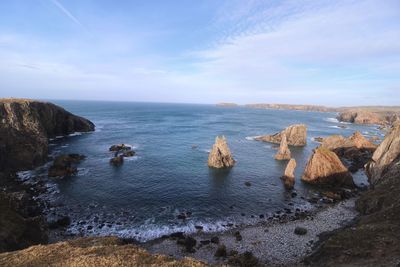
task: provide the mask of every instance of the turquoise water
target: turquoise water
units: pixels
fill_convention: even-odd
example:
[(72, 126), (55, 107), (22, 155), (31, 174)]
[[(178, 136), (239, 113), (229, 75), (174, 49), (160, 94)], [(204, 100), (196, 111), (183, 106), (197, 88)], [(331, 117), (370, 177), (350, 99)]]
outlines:
[[(72, 224), (68, 230), (71, 234), (94, 235), (116, 234), (121, 236), (147, 240), (180, 230), (191, 232), (195, 231), (195, 225), (202, 225), (205, 231), (223, 230), (228, 223), (239, 224), (250, 224), (258, 222), (261, 214), (267, 216), (284, 208), (311, 209), (312, 205), (303, 199), (313, 194), (315, 189), (300, 182), (300, 177), (313, 148), (319, 145), (311, 138), (336, 134), (351, 135), (356, 129), (368, 135), (378, 132), (376, 128), (337, 123), (334, 118), (336, 114), (330, 113), (248, 109), (244, 108), (225, 108), (207, 105), (64, 101), (53, 101), (74, 113), (86, 117), (96, 124), (96, 132), (51, 140), (52, 154), (79, 153), (88, 156), (79, 166), (79, 175), (50, 182), (56, 189), (50, 197), (57, 205), (48, 214), (67, 214), (72, 218)], [(284, 171), (285, 162), (274, 161), (277, 145), (251, 140), (253, 136), (275, 133), (294, 123), (305, 123), (308, 128), (308, 145), (303, 148), (291, 148), (293, 156), (297, 162), (295, 190), (299, 196), (293, 198), (284, 188), (279, 178)], [(208, 153), (217, 135), (225, 135), (237, 164), (230, 170), (214, 170), (207, 167)], [(112, 144), (125, 143), (135, 146), (136, 156), (127, 160), (118, 168), (110, 166), (109, 161), (112, 155), (108, 149)], [(182, 212), (188, 212), (192, 215), (186, 220), (180, 220), (175, 217)], [(359, 172), (356, 176), (357, 182), (365, 182), (365, 176)], [(250, 187), (244, 185), (245, 181), (252, 182)], [(337, 125), (344, 125), (349, 128), (341, 129)]]

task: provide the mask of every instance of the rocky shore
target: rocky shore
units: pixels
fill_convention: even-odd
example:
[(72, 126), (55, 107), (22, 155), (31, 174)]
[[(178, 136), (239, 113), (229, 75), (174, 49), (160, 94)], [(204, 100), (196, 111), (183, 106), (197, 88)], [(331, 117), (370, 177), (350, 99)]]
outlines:
[[(383, 141), (378, 147), (364, 138), (360, 133), (354, 133), (351, 137), (336, 136), (325, 138), (310, 157), (302, 178), (303, 182), (329, 187), (317, 197), (308, 200), (316, 205), (316, 210), (306, 211), (289, 208), (267, 217), (260, 217), (263, 221), (253, 226), (236, 226), (227, 231), (219, 233), (205, 233), (200, 225), (196, 234), (177, 233), (140, 245), (150, 252), (138, 246), (134, 240), (125, 240), (113, 237), (83, 238), (47, 245), (38, 245), (48, 243), (48, 228), (55, 226), (43, 219), (41, 203), (34, 199), (43, 187), (40, 183), (27, 185), (16, 179), (15, 172), (39, 166), (48, 160), (48, 138), (62, 135), (67, 135), (76, 131), (85, 132), (94, 131), (94, 125), (86, 119), (76, 116), (53, 104), (29, 100), (3, 99), (0, 103), (1, 122), (0, 127), (0, 167), (0, 253), (0, 266), (32, 266), (36, 265), (55, 266), (108, 265), (129, 266), (147, 265), (158, 266), (204, 266), (211, 264), (242, 266), (300, 266), (309, 264), (315, 266), (398, 266), (400, 262), (400, 201), (400, 124), (391, 128)], [(291, 157), (287, 146), (306, 146), (306, 125), (293, 125), (276, 134), (259, 137), (259, 141), (279, 143), (282, 147), (278, 159), (288, 159), (291, 164), (283, 175), (286, 187), (292, 198), (301, 197), (292, 191), (295, 163)], [(231, 168), (235, 163), (225, 138), (217, 138), (209, 157), (209, 166), (213, 168)], [(56, 158), (49, 173), (57, 177), (72, 175), (76, 172), (75, 164), (84, 159), (84, 155), (70, 154)], [(357, 199), (358, 191), (353, 182), (351, 172), (364, 167), (364, 163), (371, 187)], [(126, 152), (126, 144), (110, 147), (117, 158), (120, 151)]]

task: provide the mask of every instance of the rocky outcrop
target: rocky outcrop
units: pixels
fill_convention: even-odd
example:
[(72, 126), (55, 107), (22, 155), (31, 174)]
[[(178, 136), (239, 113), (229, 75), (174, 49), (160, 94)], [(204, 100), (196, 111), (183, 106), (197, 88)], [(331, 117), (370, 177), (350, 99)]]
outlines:
[(372, 161), (367, 166), (366, 171), (371, 185), (369, 189), (360, 196), (356, 203), (356, 208), (361, 213), (355, 224), (338, 231), (325, 238), (318, 248), (310, 257), (306, 259), (306, 262), (313, 266), (397, 266), (400, 262), (400, 158), (400, 126), (393, 128), (386, 136), (384, 140), (378, 147), (374, 153)]
[(0, 265), (6, 267), (39, 266), (134, 266), (156, 266), (165, 267), (170, 266), (197, 267), (208, 266), (200, 261), (188, 258), (177, 260), (163, 255), (151, 254), (139, 247), (125, 242), (115, 237), (97, 237), (95, 238), (83, 238), (61, 242), (44, 246), (34, 246), (24, 250), (13, 252), (0, 254)]
[(84, 159), (85, 159), (85, 155), (73, 154), (69, 154), (67, 155), (63, 155), (56, 157), (53, 163), (50, 167), (48, 171), (48, 176), (51, 177), (62, 177), (74, 175), (77, 173), (77, 168), (75, 165), (77, 164)]
[(112, 145), (109, 149), (109, 151), (116, 152), (124, 151), (128, 151), (132, 150), (132, 146), (127, 144), (115, 144), (117, 145)]
[(291, 153), (288, 146), (287, 141), (286, 135), (284, 131), (282, 134), (280, 146), (278, 151), (275, 156), (275, 159), (278, 160), (290, 160), (291, 156)]
[(233, 167), (235, 163), (235, 161), (233, 158), (229, 148), (227, 144), (226, 139), (225, 137), (216, 137), (215, 143), (213, 146), (208, 158), (208, 166), (214, 168), (226, 168)]
[(351, 175), (347, 168), (343, 164), (335, 153), (326, 148), (322, 147), (319, 147), (315, 149), (306, 166), (303, 174), (301, 178), (303, 182), (309, 183), (311, 184), (326, 185), (342, 187), (354, 187), (354, 183)]
[(72, 114), (60, 107), (50, 103), (31, 100), (15, 99), (0, 99), (0, 169), (5, 170), (22, 170), (31, 169), (42, 164), (47, 160), (48, 148), (48, 138), (57, 136), (70, 134), (76, 132), (86, 132), (94, 130), (94, 124), (88, 120)]
[(346, 111), (340, 112), (337, 118), (340, 121), (353, 123), (360, 124), (380, 124), (378, 125), (386, 124), (387, 122), (385, 118), (378, 115), (378, 114), (371, 112), (363, 110), (348, 110)]
[(47, 235), (45, 219), (41, 215), (41, 210), (39, 206), (30, 194), (31, 186), (22, 184), (21, 182), (18, 182), (14, 174), (10, 174), (0, 173), (0, 252), (22, 249), (35, 244), (47, 243)]
[(400, 178), (400, 138), (400, 125), (394, 126), (386, 136), (383, 142), (379, 146), (374, 153), (372, 157), (372, 161), (367, 164), (366, 168), (366, 172), (369, 178), (369, 182), (374, 185), (378, 183), (382, 180), (384, 181), (394, 176), (399, 176), (399, 180)]
[(112, 145), (109, 149), (109, 151), (114, 152), (115, 152), (113, 158), (110, 159), (110, 164), (115, 165), (113, 166), (118, 166), (122, 165), (124, 161), (124, 157), (133, 157), (136, 153), (136, 152), (132, 150), (132, 146), (131, 145), (123, 144), (119, 144), (115, 145)]
[(284, 175), (280, 178), (283, 180), (285, 188), (289, 190), (293, 188), (295, 183), (295, 177), (294, 172), (297, 164), (295, 159), (290, 159), (285, 169)]
[(296, 125), (292, 125), (288, 127), (281, 132), (271, 135), (259, 136), (255, 138), (255, 140), (280, 144), (282, 140), (282, 135), (285, 134), (287, 138), (287, 141), (288, 145), (297, 146), (305, 146), (307, 143), (307, 129), (305, 125), (303, 124), (298, 124)]
[(361, 133), (357, 131), (351, 136), (347, 138), (340, 135), (333, 135), (324, 139), (321, 146), (330, 150), (336, 153), (340, 158), (345, 160), (345, 162), (348, 162), (348, 166), (350, 171), (354, 172), (363, 167), (371, 158), (373, 153), (376, 149), (377, 145), (366, 139)]
[(250, 108), (262, 109), (266, 109), (287, 110), (308, 111), (326, 112), (330, 112), (337, 111), (335, 110), (337, 109), (328, 107), (315, 105), (301, 105), (281, 104), (274, 104), (263, 103), (259, 104), (248, 104), (244, 106)]

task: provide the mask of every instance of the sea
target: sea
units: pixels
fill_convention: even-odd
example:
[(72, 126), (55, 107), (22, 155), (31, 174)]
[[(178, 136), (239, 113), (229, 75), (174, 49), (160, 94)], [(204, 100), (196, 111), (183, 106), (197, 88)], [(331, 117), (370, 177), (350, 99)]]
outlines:
[[(89, 133), (75, 133), (65, 137), (58, 136), (50, 140), (50, 162), (32, 171), (19, 173), (21, 178), (27, 181), (34, 179), (44, 181), (49, 190), (39, 197), (50, 203), (46, 211), (49, 218), (67, 216), (71, 218), (71, 223), (66, 230), (69, 235), (90, 236), (115, 235), (144, 242), (179, 231), (192, 233), (201, 228), (206, 232), (224, 231), (230, 227), (256, 224), (284, 209), (310, 210), (317, 208), (307, 200), (318, 194), (320, 189), (302, 183), (300, 178), (313, 149), (319, 145), (313, 138), (338, 134), (349, 136), (357, 130), (368, 138), (372, 136), (383, 136), (376, 126), (364, 126), (337, 122), (335, 113), (282, 110), (253, 109), (241, 107), (221, 107), (213, 105), (83, 101), (53, 101), (73, 113), (91, 120), (96, 126), (96, 131)], [(254, 136), (277, 133), (290, 125), (299, 123), (306, 124), (308, 132), (306, 147), (290, 147), (293, 156), (297, 161), (295, 190), (291, 192), (285, 190), (281, 178), (287, 162), (273, 159), (279, 145), (254, 140)], [(60, 179), (50, 178), (45, 175), (53, 157), (69, 153), (85, 154), (86, 159), (79, 164), (77, 175)], [(225, 136), (236, 163), (233, 168), (225, 170), (210, 169), (207, 165), (208, 154), (217, 136)], [(119, 143), (130, 144), (136, 153), (134, 157), (126, 158), (122, 166), (116, 167), (108, 163), (114, 153), (108, 151), (110, 146)], [(360, 185), (368, 184), (363, 170), (353, 175), (356, 183)], [(178, 214), (185, 214), (187, 219), (177, 219)]]

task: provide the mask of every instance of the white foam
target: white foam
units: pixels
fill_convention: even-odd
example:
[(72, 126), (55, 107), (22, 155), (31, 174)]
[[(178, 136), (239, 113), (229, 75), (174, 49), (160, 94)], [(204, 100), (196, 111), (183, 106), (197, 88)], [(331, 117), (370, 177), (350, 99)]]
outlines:
[(75, 132), (68, 135), (70, 137), (76, 136), (79, 136), (83, 134), (82, 132)]
[(34, 177), (34, 171), (30, 170), (31, 171), (21, 171), (16, 173), (19, 180), (22, 181), (26, 181), (33, 177)]
[(245, 137), (246, 140), (253, 141), (258, 137), (260, 136), (247, 136), (249, 137)]
[(330, 118), (324, 118), (324, 121), (336, 123), (340, 123), (339, 122), (337, 118), (328, 117)]

